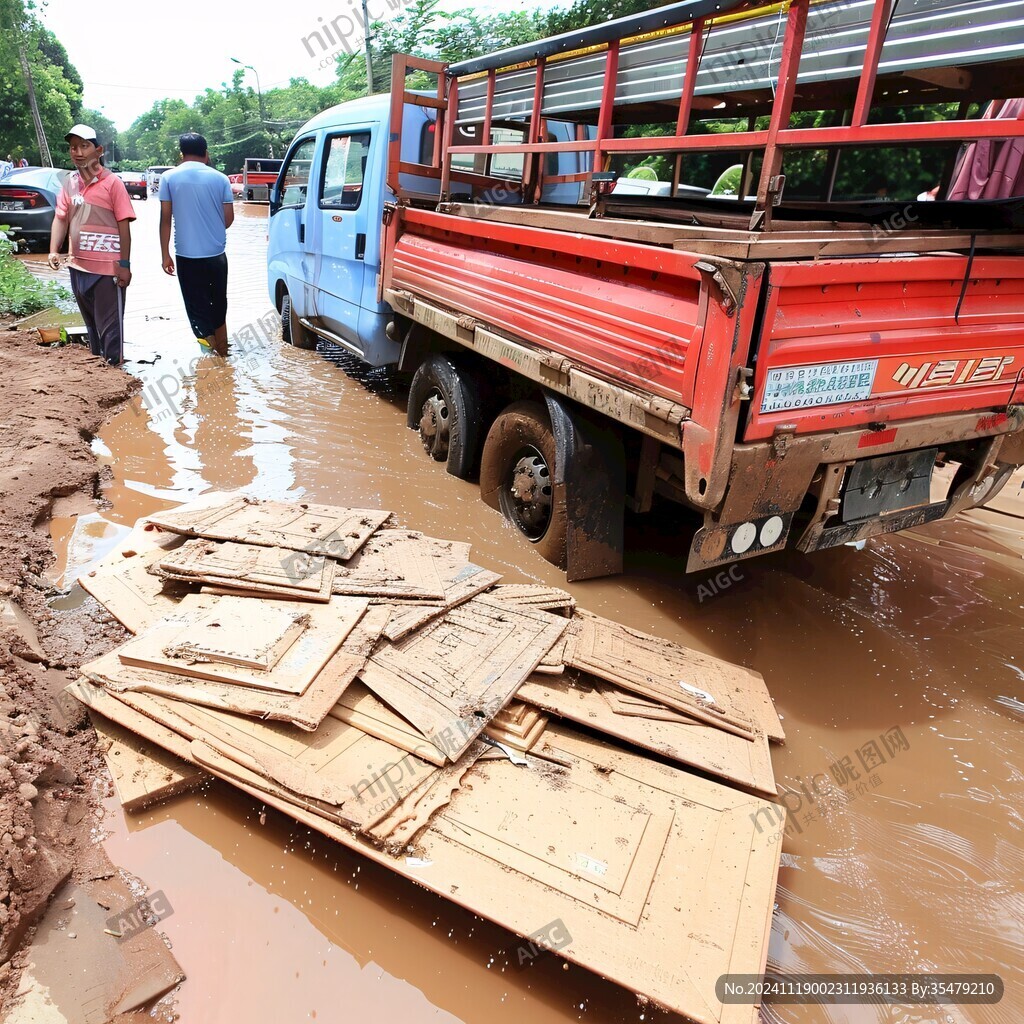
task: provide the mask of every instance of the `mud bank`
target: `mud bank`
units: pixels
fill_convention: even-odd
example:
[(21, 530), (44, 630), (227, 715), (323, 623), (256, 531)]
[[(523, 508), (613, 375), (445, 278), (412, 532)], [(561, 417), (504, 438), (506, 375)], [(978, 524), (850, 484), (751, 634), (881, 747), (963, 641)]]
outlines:
[[(34, 335), (4, 330), (0, 323), (0, 524), (0, 771), (0, 1016), (9, 1008), (31, 956), (31, 928), (42, 918), (54, 893), (66, 920), (74, 905), (70, 889), (103, 907), (138, 899), (92, 838), (100, 802), (109, 783), (88, 721), (59, 695), (83, 661), (108, 649), (125, 637), (122, 628), (92, 601), (65, 611), (53, 610), (46, 601), (57, 593), (44, 575), (54, 558), (47, 526), (52, 515), (95, 510), (102, 480), (89, 443), (106, 419), (139, 388), (137, 382), (76, 346), (54, 349), (38, 347)], [(101, 901), (91, 887), (100, 882), (110, 891)]]

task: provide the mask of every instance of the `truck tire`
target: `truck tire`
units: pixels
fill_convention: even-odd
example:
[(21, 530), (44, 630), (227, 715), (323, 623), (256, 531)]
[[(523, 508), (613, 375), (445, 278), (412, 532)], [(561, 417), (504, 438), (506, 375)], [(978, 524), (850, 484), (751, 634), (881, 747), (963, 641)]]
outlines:
[(289, 293), (285, 292), (282, 301), (281, 311), (282, 333), (282, 339), (287, 343), (301, 349), (314, 349), (316, 345), (316, 339), (301, 323), (292, 306)]
[(407, 426), (418, 430), (425, 450), (436, 461), (446, 461), (448, 473), (462, 479), (470, 477), (475, 471), (481, 431), (481, 420), (476, 386), (470, 372), (456, 360), (441, 354), (432, 354), (418, 367), (411, 383), (407, 409)]
[(544, 406), (532, 401), (520, 401), (508, 406), (495, 420), (488, 433), (483, 447), (480, 482), (482, 497), (490, 505), (497, 508), (530, 542), (546, 560), (564, 569), (566, 564), (567, 513), (565, 487), (555, 482), (556, 445), (549, 416)]

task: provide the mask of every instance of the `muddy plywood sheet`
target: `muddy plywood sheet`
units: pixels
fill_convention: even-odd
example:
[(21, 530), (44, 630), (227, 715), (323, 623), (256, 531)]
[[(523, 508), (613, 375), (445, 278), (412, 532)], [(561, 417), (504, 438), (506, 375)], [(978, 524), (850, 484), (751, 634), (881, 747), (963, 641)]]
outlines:
[(388, 529), (377, 531), (347, 563), (338, 565), (333, 584), (333, 593), (396, 598), (407, 600), (444, 602), (445, 589), (438, 568), (448, 551), (447, 543), (434, 540), (414, 531)]
[(497, 603), (478, 597), (448, 612), (443, 618), (402, 641), (379, 648), (361, 672), (361, 679), (374, 693), (415, 726), (453, 761), (461, 755), (493, 716), (504, 707), (568, 624), (561, 617)]
[(349, 800), (361, 805), (363, 792), (384, 793), (392, 784), (401, 785), (406, 778), (435, 770), (432, 765), (388, 743), (329, 716), (312, 735), (282, 724), (263, 722), (149, 695), (123, 692), (116, 697), (179, 732), (191, 741), (200, 741), (247, 769), (300, 797), (320, 801), (342, 811)]
[(577, 637), (566, 653), (567, 664), (695, 718), (751, 739), (754, 732), (761, 731), (771, 739), (782, 740), (784, 735), (780, 720), (760, 674), (586, 612), (577, 612)]
[(135, 813), (151, 805), (192, 790), (207, 779), (205, 771), (170, 753), (158, 744), (149, 742), (90, 709), (90, 717), (97, 736), (98, 745), (110, 772), (119, 802), (126, 813)]
[(444, 752), (428, 740), (404, 719), (379, 699), (361, 683), (357, 681), (349, 687), (329, 713), (334, 717), (371, 735), (384, 740), (439, 767), (448, 763)]
[(183, 585), (165, 582), (148, 571), (165, 554), (184, 543), (180, 535), (148, 525), (135, 527), (129, 535), (94, 568), (78, 577), (78, 582), (131, 632), (140, 633), (160, 619), (173, 613), (187, 590)]
[(554, 611), (570, 616), (576, 606), (575, 599), (567, 591), (557, 588), (533, 584), (500, 584), (491, 590), (491, 595), (494, 599), (542, 610)]
[(400, 801), (418, 784), (415, 774), (389, 779), (386, 784), (378, 780), (364, 782), (343, 806), (339, 807), (299, 796), (240, 764), (204, 742), (194, 741), (191, 745), (192, 755), (200, 766), (210, 774), (234, 785), (247, 785), (270, 796), (285, 800), (294, 807), (314, 813), (347, 828), (367, 831), (390, 813), (395, 802)]
[(613, 688), (599, 684), (593, 687), (560, 680), (556, 681), (535, 674), (519, 689), (518, 698), (560, 717), (573, 721), (638, 748), (654, 752), (680, 764), (701, 770), (759, 793), (775, 796), (777, 792), (767, 737), (759, 731), (753, 742), (692, 719), (662, 720), (620, 715), (613, 710), (610, 700)]
[[(563, 919), (573, 939), (562, 954), (695, 1020), (718, 1023), (751, 1020), (751, 1007), (723, 1007), (715, 997), (715, 983), (722, 973), (761, 972), (766, 956), (780, 844), (755, 823), (765, 801), (553, 727), (548, 743), (569, 767), (538, 772), (502, 762), (481, 762), (423, 835), (421, 856), (454, 871), (454, 850), (459, 847), (473, 865), (485, 860), (503, 872), (505, 890), (517, 893), (506, 918)], [(458, 899), (480, 914), (485, 871), (462, 862)], [(426, 868), (417, 875), (421, 883), (432, 873)]]
[(282, 657), (302, 635), (310, 623), (310, 615), (300, 607), (293, 605), (272, 606), (266, 602), (255, 603), (241, 598), (230, 597), (218, 602), (207, 612), (181, 631), (177, 639), (169, 643), (163, 650), (165, 656), (191, 664), (210, 662), (258, 670), (265, 673), (275, 668)]
[(444, 603), (420, 602), (405, 603), (393, 600), (391, 614), (384, 632), (385, 638), (396, 642), (438, 618), (448, 610), (458, 606), (487, 590), (501, 579), (501, 575), (471, 563), (440, 563), (438, 567), (444, 587)]
[(658, 703), (641, 697), (637, 694), (609, 687), (601, 690), (602, 695), (616, 714), (665, 721), (693, 724), (695, 720), (689, 716)]
[[(523, 936), (535, 933), (539, 923), (561, 918), (572, 937), (558, 954), (701, 1024), (751, 1024), (751, 1006), (722, 1006), (715, 997), (715, 981), (724, 973), (758, 974), (764, 969), (780, 849), (772, 831), (755, 825), (773, 805), (697, 776), (640, 758), (554, 725), (547, 743), (566, 768), (549, 765), (540, 770), (549, 786), (530, 786), (540, 801), (566, 807), (578, 792), (590, 792), (629, 808), (624, 814), (609, 813), (607, 819), (621, 826), (621, 838), (638, 837), (637, 815), (648, 814), (657, 829), (672, 814), (658, 863), (651, 864), (651, 842), (638, 835), (644, 856), (628, 867), (622, 854), (600, 862), (603, 849), (577, 823), (566, 833), (570, 815), (540, 812), (557, 834), (557, 863), (537, 825), (524, 830), (538, 845), (532, 849), (554, 886), (515, 866), (519, 817), (533, 814), (533, 806), (520, 798), (523, 769), (508, 762), (478, 762), (462, 780), (448, 807), (433, 815), (416, 837), (416, 858), (398, 857), (320, 815), (239, 781), (241, 790), (428, 889)], [(619, 895), (604, 887), (611, 873), (626, 880)], [(506, 819), (495, 823), (484, 802), (507, 809)], [(480, 841), (485, 851), (474, 848), (483, 822), (495, 835)], [(585, 801), (603, 813), (607, 805), (589, 795)], [(621, 920), (644, 903), (635, 924)], [(468, 819), (474, 833), (463, 831), (454, 822)], [(604, 900), (615, 904), (611, 913), (604, 910)], [(562, 891), (576, 889), (582, 899)]]
[(212, 612), (248, 627), (258, 637), (263, 617), (270, 611), (294, 615), (297, 608), (293, 602), (259, 600), (237, 597), (212, 597), (205, 595), (190, 595), (183, 599), (175, 616), (155, 624), (143, 634), (123, 645), (117, 652), (123, 664), (236, 685), (294, 694), (302, 694), (336, 652), (367, 608), (366, 599), (337, 597), (328, 604), (309, 604), (302, 606), (309, 621), (299, 638), (283, 653), (279, 661), (268, 671), (214, 662), (200, 662), (169, 656), (166, 651), (187, 640), (196, 623)]
[(533, 706), (515, 703), (516, 710), (511, 713), (507, 707), (495, 715), (484, 730), (484, 734), (491, 739), (521, 752), (527, 752), (531, 750), (545, 730), (548, 720), (547, 715), (541, 713)]
[(522, 753), (531, 751), (546, 729), (548, 718), (544, 715), (539, 715), (531, 722), (529, 730), (507, 729), (493, 720), (484, 730), (484, 735), (495, 741)]
[(159, 560), (154, 568), (174, 579), (252, 592), (292, 596), (306, 600), (329, 602), (337, 562), (323, 555), (311, 555), (283, 548), (267, 547), (230, 541), (220, 542), (201, 538), (188, 541)]
[(149, 516), (149, 521), (175, 532), (218, 540), (235, 541), (262, 546), (277, 547), (344, 560), (350, 558), (377, 528), (390, 517), (391, 512), (369, 509), (357, 509), (301, 503), (285, 503), (236, 496), (221, 504), (198, 509), (174, 510)]
[(301, 695), (284, 694), (245, 686), (236, 686), (188, 676), (124, 665), (114, 651), (83, 666), (81, 671), (90, 679), (116, 692), (137, 691), (267, 720), (288, 723), (308, 731), (315, 730), (353, 682), (365, 661), (365, 656), (349, 652), (347, 639), (341, 649), (333, 656)]
[(446, 806), (461, 786), (475, 763), (489, 751), (488, 745), (475, 741), (457, 762), (447, 764), (428, 779), (424, 780), (400, 801), (395, 803), (386, 815), (369, 830), (368, 834), (371, 839), (395, 855), (401, 852), (414, 852), (417, 836), (428, 826), (432, 816)]

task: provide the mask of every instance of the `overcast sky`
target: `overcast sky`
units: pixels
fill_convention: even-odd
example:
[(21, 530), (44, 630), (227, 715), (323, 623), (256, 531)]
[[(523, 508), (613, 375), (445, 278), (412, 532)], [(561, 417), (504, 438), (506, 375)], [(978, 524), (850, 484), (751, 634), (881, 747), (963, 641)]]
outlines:
[[(188, 102), (208, 87), (219, 89), (238, 67), (229, 60), (233, 56), (256, 68), (264, 92), (301, 76), (318, 85), (326, 85), (335, 78), (330, 52), (338, 50), (337, 44), (322, 54), (316, 39), (309, 42), (316, 55), (311, 57), (304, 40), (327, 23), (352, 13), (354, 0), (172, 0), (155, 4), (120, 2), (109, 5), (83, 4), (82, 0), (50, 0), (40, 17), (62, 42), (85, 83), (84, 102), (89, 109), (99, 109), (122, 130), (160, 98), (179, 98)], [(442, 7), (451, 11), (470, 6), (482, 11), (555, 6), (557, 0), (443, 0)], [(396, 15), (387, 4), (399, 4), (402, 0), (369, 0), (370, 19), (388, 20)], [(252, 72), (246, 72), (248, 85), (256, 85)], [(133, 18), (134, 6), (141, 11)], [(359, 45), (361, 38), (348, 45)]]

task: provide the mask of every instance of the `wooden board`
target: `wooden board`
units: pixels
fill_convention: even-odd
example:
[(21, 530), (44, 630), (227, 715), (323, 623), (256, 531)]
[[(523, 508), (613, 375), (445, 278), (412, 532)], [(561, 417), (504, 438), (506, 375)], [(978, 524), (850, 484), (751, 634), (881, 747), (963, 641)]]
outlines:
[(145, 740), (90, 709), (90, 719), (97, 734), (98, 745), (110, 772), (119, 802), (126, 813), (136, 813), (151, 805), (192, 790), (209, 778), (206, 772), (169, 752), (159, 745)]
[(543, 734), (547, 726), (548, 720), (546, 715), (537, 714), (529, 720), (529, 729), (507, 728), (496, 719), (492, 720), (484, 730), (484, 735), (502, 744), (522, 753), (530, 752)]
[(391, 512), (369, 509), (357, 509), (301, 503), (286, 503), (234, 496), (223, 503), (198, 509), (186, 508), (150, 515), (149, 521), (174, 532), (220, 540), (236, 541), (254, 545), (277, 547), (344, 560), (350, 558), (376, 529), (390, 517)]
[(431, 777), (424, 780), (386, 815), (369, 830), (368, 834), (371, 839), (394, 855), (413, 851), (417, 837), (428, 825), (433, 815), (446, 806), (465, 780), (471, 769), (491, 748), (481, 742), (475, 742), (457, 762), (447, 764)]
[[(231, 684), (294, 694), (302, 694), (334, 654), (367, 608), (366, 599), (350, 597), (336, 597), (328, 605), (310, 604), (304, 606), (310, 622), (302, 635), (284, 654), (272, 670), (267, 672), (235, 665), (193, 662), (166, 656), (165, 650), (188, 636), (193, 625), (211, 610), (236, 616), (253, 630), (258, 632), (263, 615), (270, 609), (293, 613), (296, 607), (293, 602), (260, 600), (237, 597), (213, 597), (205, 595), (190, 595), (182, 600), (175, 616), (152, 625), (144, 634), (129, 641), (117, 650), (123, 664)], [(223, 602), (230, 602), (230, 611), (224, 608)]]
[(448, 549), (447, 545), (414, 531), (389, 529), (377, 531), (345, 565), (339, 565), (333, 583), (333, 593), (418, 600), (443, 601), (445, 591), (438, 569), (439, 557), (443, 558)]
[(611, 688), (603, 684), (591, 686), (534, 675), (520, 689), (517, 697), (555, 715), (574, 721), (635, 747), (657, 753), (675, 762), (701, 770), (756, 792), (775, 797), (777, 792), (767, 738), (759, 731), (754, 743), (691, 719), (687, 723), (635, 718), (616, 714), (611, 708), (606, 695)]
[(78, 582), (131, 632), (140, 633), (160, 619), (174, 613), (180, 600), (188, 591), (183, 585), (165, 582), (149, 573), (148, 569), (166, 553), (185, 542), (181, 536), (152, 525), (136, 526), (126, 539), (109, 553), (95, 568), (79, 576)]
[[(566, 654), (567, 664), (691, 716), (750, 737), (754, 726), (772, 739), (784, 740), (784, 733), (776, 711), (760, 674), (580, 610), (577, 615), (579, 631), (574, 644), (570, 644)], [(710, 694), (714, 701), (708, 703), (693, 694), (696, 689)]]
[(236, 686), (174, 673), (168, 673), (124, 665), (113, 651), (81, 667), (82, 674), (117, 693), (131, 691), (146, 693), (267, 720), (288, 723), (307, 731), (315, 730), (355, 679), (366, 658), (349, 651), (347, 639), (341, 649), (331, 658), (302, 695), (285, 694), (244, 686)]
[(356, 681), (328, 712), (334, 717), (371, 735), (384, 740), (439, 767), (449, 763), (445, 754), (405, 720), (379, 699), (361, 683)]
[(629, 692), (609, 687), (599, 691), (616, 714), (662, 721), (669, 721), (695, 725), (696, 720), (689, 716)]
[(306, 812), (348, 832), (350, 828), (368, 828), (387, 816), (406, 795), (429, 780), (429, 775), (410, 774), (400, 778), (396, 772), (385, 785), (379, 780), (357, 784), (357, 792), (340, 808), (318, 800), (304, 798), (241, 765), (200, 740), (192, 740), (160, 719), (160, 714), (167, 714), (182, 730), (188, 727), (167, 710), (175, 706), (174, 702), (146, 704), (147, 698), (136, 695), (136, 704), (145, 707), (143, 711), (93, 684), (80, 680), (65, 689), (94, 712), (130, 731), (147, 742), (156, 743), (177, 758), (214, 776), (266, 799), (280, 801), (275, 806), (287, 806), (293, 817)]
[[(184, 630), (163, 649), (164, 656), (191, 664), (207, 662), (237, 666), (267, 672), (275, 668), (282, 657), (303, 634), (310, 622), (310, 617), (302, 608), (294, 605), (271, 605), (264, 601), (258, 607), (241, 598), (225, 598)], [(258, 611), (258, 620), (253, 614)]]
[(115, 697), (185, 735), (191, 741), (201, 741), (240, 765), (300, 797), (321, 801), (347, 813), (350, 802), (361, 812), (349, 819), (358, 823), (367, 799), (385, 797), (390, 789), (404, 785), (436, 770), (432, 765), (400, 749), (328, 716), (313, 735), (285, 725), (261, 722), (150, 695), (123, 692)]
[[(499, 860), (506, 845), (498, 838), (485, 853), (474, 849), (471, 837), (452, 824), (453, 820), (474, 819), (474, 804), (462, 800), (467, 795), (510, 809), (506, 828), (497, 830), (514, 839), (519, 815), (532, 812), (519, 798), (521, 770), (507, 762), (482, 762), (473, 768), (450, 803), (418, 836), (416, 861), (396, 858), (349, 829), (269, 792), (235, 780), (240, 790), (426, 888), (525, 937), (535, 932), (539, 921), (564, 920), (572, 939), (558, 954), (701, 1024), (751, 1024), (751, 1006), (723, 1006), (715, 999), (715, 981), (723, 973), (759, 973), (764, 969), (781, 844), (771, 842), (772, 830), (758, 830), (755, 821), (772, 805), (699, 777), (648, 761), (553, 725), (548, 745), (570, 767), (567, 773), (549, 767), (551, 785), (541, 799), (567, 807), (566, 791), (589, 788), (638, 810), (652, 806), (654, 814), (674, 813), (660, 863), (655, 867), (638, 924), (631, 925), (593, 905), (595, 899), (577, 899)], [(544, 871), (585, 874), (578, 860), (566, 870), (550, 865)], [(434, 822), (447, 815), (448, 819), (443, 836)], [(552, 816), (559, 831), (568, 815)], [(593, 896), (606, 892), (591, 882)]]
[(501, 584), (494, 587), (490, 593), (493, 599), (530, 607), (540, 610), (556, 611), (569, 616), (575, 609), (576, 603), (570, 592), (557, 588), (532, 584)]
[(154, 568), (170, 578), (217, 587), (238, 589), (249, 592), (300, 597), (305, 600), (329, 602), (337, 562), (322, 555), (311, 555), (282, 548), (200, 538), (189, 540), (160, 559)]
[(506, 704), (568, 624), (561, 617), (489, 601), (478, 596), (398, 644), (381, 646), (370, 658), (359, 677), (375, 693), (454, 760), (464, 752), (488, 722)]
[(392, 603), (392, 612), (384, 633), (385, 637), (395, 643), (443, 615), (446, 611), (463, 603), (482, 593), (501, 579), (501, 575), (471, 563), (453, 564), (439, 565), (445, 596), (443, 604), (420, 602), (405, 604), (397, 601)]

